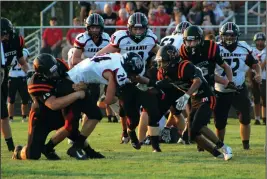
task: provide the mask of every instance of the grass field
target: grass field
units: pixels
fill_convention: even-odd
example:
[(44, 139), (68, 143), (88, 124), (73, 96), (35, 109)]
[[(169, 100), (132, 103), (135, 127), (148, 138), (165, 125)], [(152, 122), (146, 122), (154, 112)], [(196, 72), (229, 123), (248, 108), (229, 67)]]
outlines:
[[(175, 144), (161, 144), (162, 153), (151, 153), (151, 146), (143, 146), (139, 152), (133, 149), (130, 144), (119, 144), (121, 131), (120, 124), (111, 124), (106, 122), (107, 120), (103, 119), (89, 139), (92, 147), (104, 154), (107, 159), (79, 161), (69, 158), (66, 153), (69, 146), (65, 140), (56, 147), (57, 152), (61, 157), (62, 161), (48, 161), (43, 157), (38, 161), (20, 161), (11, 159), (11, 153), (7, 151), (6, 145), (3, 139), (1, 141), (1, 170), (2, 178), (13, 179), (40, 179), (44, 178), (51, 179), (106, 178), (166, 178), (191, 179), (265, 179), (265, 166), (266, 160), (264, 147), (265, 143), (265, 126), (256, 126), (252, 125), (251, 140), (251, 150), (246, 151), (242, 149), (242, 144), (239, 135), (239, 126), (238, 121), (233, 119), (229, 120), (227, 128), (227, 135), (225, 141), (232, 147), (234, 155), (233, 160), (227, 161), (213, 158), (209, 153), (205, 152), (197, 153), (195, 145), (186, 146)], [(21, 123), (18, 118), (11, 125), (15, 144), (21, 144), (25, 145), (27, 140), (27, 123)], [(214, 123), (209, 125), (214, 130)]]

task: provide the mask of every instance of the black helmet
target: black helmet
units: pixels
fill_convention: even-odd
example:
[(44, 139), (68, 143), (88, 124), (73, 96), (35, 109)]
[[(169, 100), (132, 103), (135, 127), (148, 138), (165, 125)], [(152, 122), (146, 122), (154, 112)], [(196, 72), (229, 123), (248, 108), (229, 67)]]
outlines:
[[(221, 40), (223, 44), (223, 45), (227, 46), (231, 46), (232, 44), (236, 44), (238, 41), (238, 37), (240, 36), (240, 32), (239, 28), (235, 23), (231, 22), (228, 22), (224, 24), (220, 29), (219, 35), (220, 35)], [(229, 35), (232, 37), (228, 38), (225, 36), (229, 36)]]
[(13, 31), (13, 26), (10, 20), (6, 19), (8, 18), (1, 17), (1, 37), (8, 34), (12, 35)]
[(33, 64), (34, 70), (38, 73), (44, 75), (44, 76), (49, 78), (53, 76), (54, 76), (55, 72), (57, 72), (58, 67), (57, 65), (57, 61), (52, 55), (45, 53), (43, 53), (39, 55), (34, 59)]
[(156, 60), (158, 64), (158, 67), (163, 69), (165, 75), (168, 71), (172, 70), (169, 68), (174, 68), (178, 63), (180, 60), (178, 53), (175, 46), (168, 44), (169, 45), (161, 46), (159, 49), (156, 55), (155, 61)]
[[(193, 25), (185, 29), (184, 33), (183, 34), (183, 41), (185, 45), (186, 49), (189, 53), (195, 53), (196, 50), (202, 46), (204, 42), (204, 38), (203, 31), (200, 27)], [(188, 46), (186, 42), (187, 41), (191, 41), (193, 40), (199, 40), (199, 43), (195, 45), (197, 46), (192, 47)]]
[(264, 49), (266, 45), (266, 36), (263, 32), (259, 32), (255, 34), (253, 40), (256, 45), (256, 48), (260, 50)]
[(192, 24), (191, 23), (187, 21), (182, 21), (184, 22), (179, 23), (176, 27), (172, 34), (173, 35), (179, 34), (183, 34), (185, 29), (190, 26), (192, 26)]
[[(128, 28), (128, 30), (132, 39), (136, 41), (140, 41), (146, 36), (148, 25), (148, 20), (146, 16), (143, 13), (137, 12), (133, 14), (129, 17), (127, 26)], [(145, 30), (143, 34), (135, 34), (132, 32), (132, 28), (134, 27), (141, 27), (145, 28)]]
[(130, 75), (139, 75), (144, 69), (144, 63), (142, 59), (137, 53), (132, 52), (128, 52), (122, 55), (124, 63), (123, 61), (122, 65), (124, 69), (127, 73), (128, 77)]
[[(92, 36), (101, 36), (102, 33), (104, 29), (104, 20), (102, 16), (96, 13), (93, 13), (89, 15), (85, 21), (86, 29), (88, 30), (88, 34)], [(91, 33), (89, 27), (91, 26), (100, 26), (101, 29), (99, 34), (92, 34), (92, 31)]]

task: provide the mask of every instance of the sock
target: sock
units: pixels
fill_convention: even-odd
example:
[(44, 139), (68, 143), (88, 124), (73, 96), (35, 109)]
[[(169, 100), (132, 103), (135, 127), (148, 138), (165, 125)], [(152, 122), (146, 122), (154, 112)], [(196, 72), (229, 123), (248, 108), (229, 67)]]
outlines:
[(262, 121), (266, 122), (266, 117), (265, 117), (261, 119), (264, 120)]
[(22, 118), (25, 119), (26, 119), (27, 115), (22, 115)]
[(11, 137), (7, 139), (5, 139), (5, 140), (8, 147), (9, 152), (10, 151), (14, 151), (15, 148), (12, 137)]
[(10, 116), (9, 119), (12, 120), (13, 120), (13, 116)]
[(260, 116), (256, 116), (255, 119), (256, 120), (260, 121)]
[(215, 147), (212, 152), (212, 155), (215, 157), (217, 157), (223, 153), (219, 152)]
[(243, 145), (244, 150), (245, 149), (249, 149), (250, 145), (249, 147), (249, 140), (244, 140), (242, 141)]
[(223, 147), (224, 145), (224, 144), (220, 139), (216, 144), (216, 148), (219, 149)]
[(85, 140), (88, 138), (85, 136), (80, 134), (77, 138), (77, 139), (74, 143), (75, 146), (79, 148), (83, 148), (84, 146)]
[(151, 146), (152, 144), (153, 149), (159, 149), (159, 136), (150, 136), (151, 142)]
[(51, 138), (49, 141), (45, 146), (46, 153), (47, 152), (53, 151), (53, 149), (55, 146), (55, 145), (52, 140)]
[(127, 130), (123, 130), (123, 137), (128, 137), (128, 135)]

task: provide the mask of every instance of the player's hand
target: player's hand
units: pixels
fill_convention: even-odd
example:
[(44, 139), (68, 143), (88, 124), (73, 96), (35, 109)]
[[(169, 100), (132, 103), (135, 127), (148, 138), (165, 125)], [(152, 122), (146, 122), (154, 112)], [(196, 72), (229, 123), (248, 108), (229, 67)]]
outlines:
[(190, 97), (189, 95), (185, 93), (185, 94), (175, 101), (177, 102), (176, 107), (177, 110), (184, 110), (186, 108), (186, 104), (187, 104)]
[(256, 76), (255, 74), (254, 80), (258, 83), (260, 84), (262, 81), (261, 75), (257, 74)]
[(85, 91), (77, 91), (76, 94), (77, 94), (79, 99), (83, 99), (85, 96)]
[(86, 90), (87, 88), (87, 84), (83, 82), (78, 82), (80, 83), (74, 84), (73, 83), (72, 88), (76, 91)]
[(237, 91), (238, 90), (234, 82), (229, 81), (226, 87), (226, 89), (231, 89)]

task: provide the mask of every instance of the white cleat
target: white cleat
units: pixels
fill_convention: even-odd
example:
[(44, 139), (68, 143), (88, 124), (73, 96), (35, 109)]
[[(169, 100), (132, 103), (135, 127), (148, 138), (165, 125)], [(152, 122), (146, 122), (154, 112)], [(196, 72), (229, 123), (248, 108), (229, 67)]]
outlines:
[(129, 143), (130, 139), (130, 137), (122, 137), (121, 140), (121, 144), (125, 144)]
[(177, 143), (180, 144), (186, 145), (184, 144), (186, 144), (184, 140), (181, 138), (180, 137)]
[(227, 161), (231, 159), (232, 159), (233, 156), (231, 147), (230, 147), (226, 145), (224, 145), (221, 149), (224, 156), (224, 160)]

